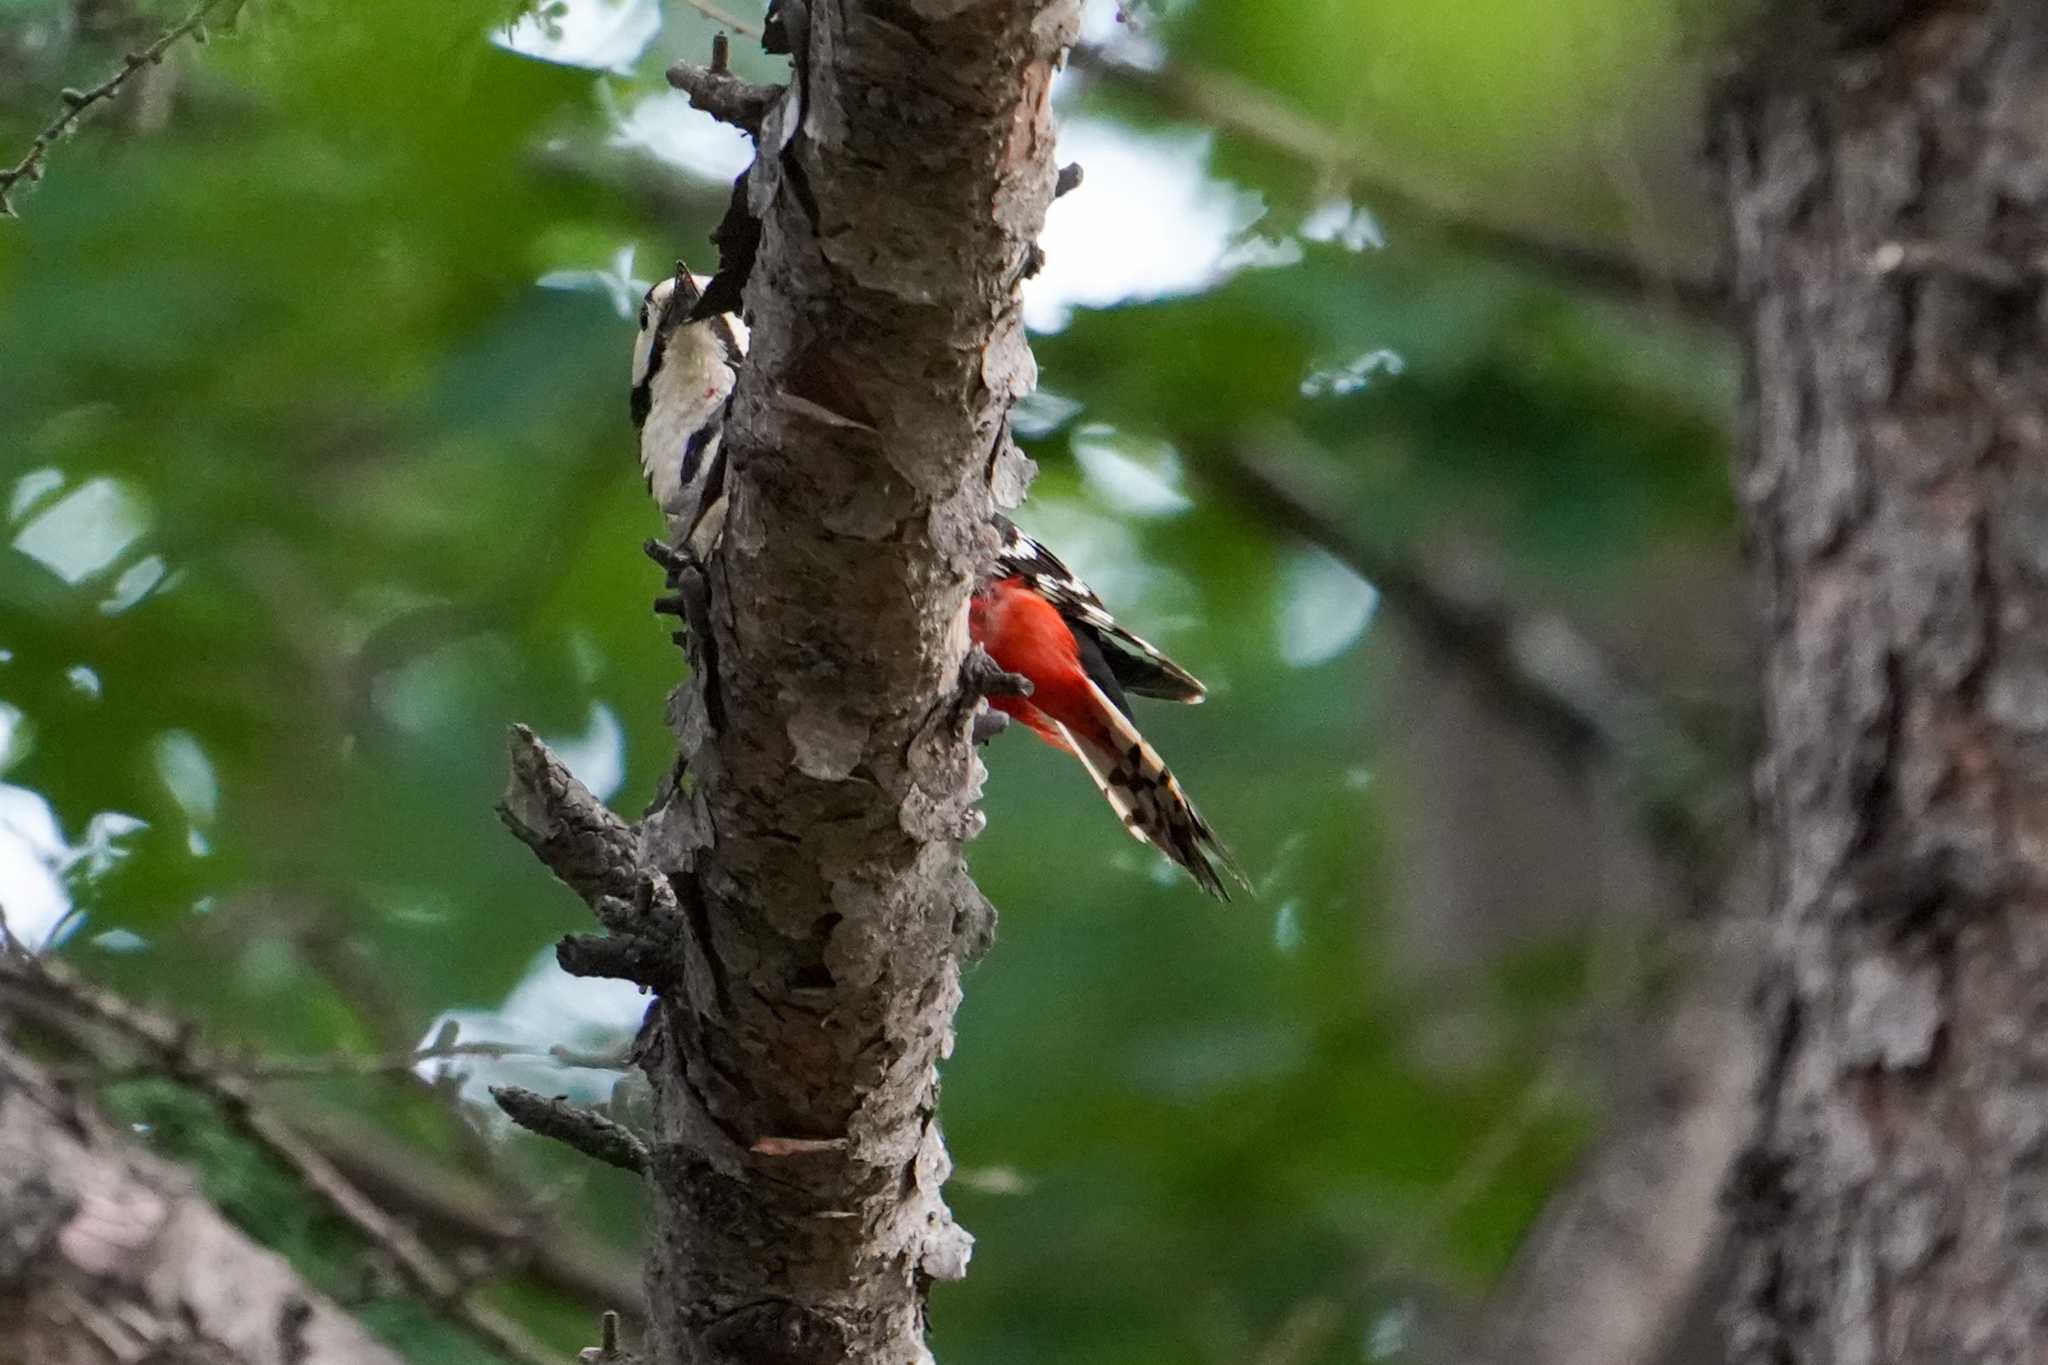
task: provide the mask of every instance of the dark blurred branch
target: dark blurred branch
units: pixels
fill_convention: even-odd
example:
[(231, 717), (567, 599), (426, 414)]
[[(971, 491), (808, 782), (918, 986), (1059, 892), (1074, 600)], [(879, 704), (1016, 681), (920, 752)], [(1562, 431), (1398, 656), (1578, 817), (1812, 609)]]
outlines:
[(384, 739), (383, 727), (375, 709), (375, 686), (384, 677), (447, 646), (486, 632), (511, 617), (502, 599), (507, 584), (501, 579), (480, 597), (463, 602), (435, 601), (408, 608), (374, 627), (351, 656), (337, 662), (324, 658), (310, 660), (318, 666), (339, 667), (345, 688), (343, 725), (345, 732), (358, 737)]
[(598, 188), (621, 201), (620, 207), (671, 220), (693, 221), (707, 217), (715, 219), (729, 195), (729, 188), (714, 190), (694, 178), (679, 175), (673, 166), (641, 148), (594, 144), (581, 140), (566, 140), (533, 149), (533, 163), (546, 174)]
[(158, 1073), (209, 1097), (236, 1131), (283, 1166), (389, 1260), (409, 1288), (435, 1310), (511, 1360), (527, 1365), (550, 1365), (557, 1358), (506, 1316), (473, 1300), (469, 1281), (446, 1264), (411, 1230), (355, 1187), (325, 1155), (260, 1103), (252, 1083), (232, 1075), (231, 1064), (199, 1046), (195, 1026), (139, 1008), (114, 993), (90, 983), (64, 965), (29, 953), (0, 923), (0, 982), (9, 992), (39, 998), (79, 1021), (107, 1031), (152, 1062)]
[[(352, 1076), (384, 1077), (442, 1100), (450, 1116), (445, 1131), (461, 1169), (430, 1159), (367, 1121), (349, 1121), (328, 1106), (279, 1091), (266, 1095), (267, 1100), (375, 1201), (443, 1242), (476, 1243), (499, 1259), (515, 1252), (521, 1276), (597, 1307), (626, 1304), (639, 1313), (638, 1269), (607, 1248), (597, 1247), (565, 1220), (533, 1216), (546, 1197), (506, 1168), (502, 1148), (477, 1123), (458, 1092), (462, 1073), (452, 1067), (422, 1075), (418, 1062), (469, 1057), (547, 1057), (560, 1065), (615, 1070), (627, 1064), (624, 1054), (584, 1053), (557, 1043), (543, 1051), (499, 1043), (463, 1041), (446, 1026), (426, 1048), (416, 1046), (424, 1021), (399, 980), (368, 957), (348, 937), (344, 926), (371, 912), (327, 896), (312, 897), (269, 889), (237, 895), (205, 920), (205, 933), (220, 945), (257, 933), (292, 944), (346, 1004), (379, 1050), (297, 1058), (227, 1053), (227, 1061), (236, 1073), (262, 1084)], [(99, 1057), (93, 1081), (119, 1079), (122, 1063)]]
[(1726, 286), (1719, 278), (1701, 277), (1670, 263), (1645, 261), (1605, 245), (1498, 220), (1478, 198), (1426, 177), (1394, 158), (1327, 128), (1271, 92), (1230, 73), (1175, 60), (1155, 70), (1123, 61), (1100, 48), (1082, 47), (1072, 55), (1074, 66), (1146, 95), (1184, 116), (1250, 139), (1331, 174), (1375, 208), (1414, 218), (1447, 243), (1542, 272), (1571, 284), (1641, 299), (1716, 323), (1724, 321)]
[[(414, 1051), (385, 1055), (342, 1053), (299, 1058), (219, 1053), (212, 1058), (211, 1076), (237, 1078), (258, 1084), (294, 1081), (412, 1075), (422, 1064), (437, 1060), (526, 1058), (550, 1060), (563, 1067), (622, 1070), (629, 1064), (623, 1055), (582, 1053), (559, 1044), (543, 1049), (498, 1041), (437, 1043)], [(94, 1067), (86, 1078), (101, 1083), (158, 1075), (160, 1069), (147, 1061), (120, 1068)]]
[(91, 108), (115, 97), (140, 70), (158, 64), (174, 44), (190, 35), (204, 43), (206, 25), (218, 16), (223, 25), (233, 26), (247, 0), (203, 0), (185, 18), (164, 31), (146, 47), (126, 54), (122, 66), (96, 86), (83, 90), (67, 87), (60, 92), (61, 111), (34, 139), (28, 152), (14, 165), (0, 170), (0, 218), (17, 217), (9, 198), (17, 183), (41, 180), (48, 150), (72, 132)]
[[(343, 732), (367, 741), (392, 742), (375, 708), (376, 685), (383, 678), (440, 649), (486, 632), (516, 627), (558, 585), (565, 564), (601, 518), (612, 491), (610, 453), (599, 446), (546, 497), (552, 517), (515, 549), (501, 554), (476, 594), (462, 601), (432, 602), (401, 612), (374, 628), (351, 657), (336, 662), (323, 639), (308, 646), (309, 664), (321, 670), (336, 669), (342, 680)], [(587, 165), (551, 154), (539, 154), (540, 164), (604, 182), (604, 174), (595, 160)], [(632, 174), (639, 183), (657, 175), (651, 158), (617, 158), (622, 174)], [(662, 212), (682, 211), (679, 202), (662, 202)]]
[(1204, 472), (1248, 512), (1328, 553), (1368, 581), (1429, 643), (1471, 668), (1507, 710), (1575, 761), (1591, 755), (1617, 762), (1653, 832), (1695, 872), (1722, 837), (1712, 813), (1724, 765), (1648, 692), (1634, 684), (1597, 644), (1556, 613), (1528, 613), (1476, 583), (1458, 581), (1397, 548), (1362, 535), (1330, 515), (1334, 500), (1312, 486), (1303, 462), (1283, 454), (1277, 441), (1222, 452), (1204, 464)]
[(330, 1110), (293, 1105), (287, 1110), (294, 1125), (370, 1197), (424, 1231), (450, 1241), (515, 1252), (523, 1274), (538, 1283), (593, 1305), (621, 1305), (641, 1314), (640, 1267), (619, 1251), (595, 1243), (571, 1226), (533, 1217), (534, 1198), (497, 1178), (482, 1178), (442, 1165), (369, 1122)]

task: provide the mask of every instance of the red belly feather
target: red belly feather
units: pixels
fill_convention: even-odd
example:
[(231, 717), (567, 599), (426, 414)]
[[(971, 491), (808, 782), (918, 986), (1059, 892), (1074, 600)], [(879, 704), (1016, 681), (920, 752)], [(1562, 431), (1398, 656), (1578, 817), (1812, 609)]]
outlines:
[(1093, 740), (1105, 729), (1096, 714), (1100, 704), (1098, 692), (1085, 676), (1072, 632), (1055, 607), (1025, 586), (1022, 579), (1010, 578), (995, 583), (975, 598), (970, 610), (970, 633), (1000, 668), (1030, 678), (1035, 689), (1029, 698), (1002, 696), (990, 698), (990, 704), (1026, 725), (1055, 748), (1072, 752), (1059, 727)]

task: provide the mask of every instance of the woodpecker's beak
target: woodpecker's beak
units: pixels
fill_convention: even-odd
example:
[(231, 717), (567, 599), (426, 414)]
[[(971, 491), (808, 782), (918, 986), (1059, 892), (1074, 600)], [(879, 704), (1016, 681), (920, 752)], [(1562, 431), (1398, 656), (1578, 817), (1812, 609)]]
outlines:
[(701, 292), (683, 260), (677, 259), (674, 276), (674, 290), (670, 300), (670, 308), (677, 311), (676, 316), (687, 317), (701, 298)]

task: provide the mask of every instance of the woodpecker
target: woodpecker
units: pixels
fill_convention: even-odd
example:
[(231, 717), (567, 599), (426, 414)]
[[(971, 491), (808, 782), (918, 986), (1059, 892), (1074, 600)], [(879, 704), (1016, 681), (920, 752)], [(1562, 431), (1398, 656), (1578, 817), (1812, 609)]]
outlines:
[[(1224, 875), (1249, 890), (1242, 872), (1160, 757), (1134, 726), (1127, 693), (1197, 704), (1206, 696), (1203, 684), (1153, 646), (1116, 622), (1098, 596), (1047, 548), (1000, 516), (1001, 551), (970, 601), (969, 632), (1001, 669), (1027, 678), (1034, 685), (1030, 697), (992, 696), (989, 705), (1020, 721), (1051, 745), (1077, 757), (1131, 834), (1186, 869), (1206, 893), (1228, 901)], [(729, 313), (691, 321), (707, 284), (678, 263), (674, 277), (654, 283), (643, 299), (633, 357), (630, 411), (639, 436), (641, 467), (677, 547), (702, 560), (717, 543), (725, 513), (724, 427), (748, 336), (744, 322)]]
[(1048, 549), (1004, 518), (997, 517), (1002, 543), (995, 566), (970, 601), (970, 633), (1000, 668), (1027, 678), (1034, 685), (1029, 697), (993, 695), (989, 704), (1018, 720), (1052, 746), (1077, 757), (1133, 837), (1154, 847), (1188, 872), (1205, 892), (1227, 902), (1230, 898), (1224, 874), (1249, 892), (1250, 884), (1154, 748), (1136, 728), (1127, 697), (1130, 693), (1193, 704), (1205, 699), (1203, 684), (1156, 648), (1115, 621), (1097, 595)]
[(745, 356), (748, 336), (744, 322), (728, 313), (696, 321), (688, 320), (707, 282), (693, 276), (679, 260), (674, 277), (656, 282), (646, 293), (638, 314), (639, 331), (633, 348), (630, 411), (638, 435), (640, 463), (651, 493), (664, 512), (673, 543), (702, 559), (716, 542), (724, 516), (724, 463), (721, 444), (738, 366)]

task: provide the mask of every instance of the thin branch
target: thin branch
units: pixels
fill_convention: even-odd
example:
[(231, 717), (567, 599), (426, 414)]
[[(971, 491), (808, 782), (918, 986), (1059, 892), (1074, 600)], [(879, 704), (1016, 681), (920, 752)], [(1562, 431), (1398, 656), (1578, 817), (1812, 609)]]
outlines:
[[(496, 1250), (517, 1246), (522, 1274), (559, 1292), (597, 1304), (624, 1304), (642, 1312), (637, 1268), (570, 1227), (535, 1223), (531, 1214), (537, 1200), (487, 1159), (478, 1171), (459, 1171), (430, 1160), (363, 1120), (343, 1116), (331, 1110), (301, 1108), (288, 1099), (279, 1102), (293, 1125), (377, 1204), (443, 1237)], [(470, 1044), (438, 1039), (433, 1047), (381, 1058), (335, 1058), (330, 1070), (325, 1059), (256, 1061), (252, 1079), (264, 1082), (370, 1070), (374, 1074), (397, 1074), (395, 1063), (453, 1055), (520, 1055), (523, 1050), (500, 1044)], [(96, 1057), (92, 1072), (78, 1080), (100, 1085), (132, 1074), (161, 1075), (159, 1068), (131, 1068), (111, 1056), (79, 1018), (59, 1004), (17, 996), (6, 1002), (12, 1012), (63, 1034), (71, 1045)], [(617, 1069), (622, 1063), (621, 1055), (581, 1054), (558, 1044), (543, 1053), (564, 1065)], [(4, 916), (0, 913), (0, 948), (10, 941)], [(231, 1069), (244, 1059), (229, 1058)], [(470, 1134), (466, 1121), (458, 1131)]]
[(400, 1354), (381, 1344), (333, 1298), (310, 1285), (296, 1268), (241, 1230), (195, 1189), (190, 1173), (140, 1148), (67, 1087), (0, 1037), (0, 1166), (0, 1248), (4, 1248), (7, 1331), (0, 1352), (9, 1362), (215, 1362), (236, 1365), (405, 1365)]
[(436, 1237), (491, 1249), (518, 1247), (522, 1276), (594, 1307), (614, 1305), (643, 1313), (638, 1263), (621, 1252), (595, 1242), (572, 1225), (535, 1217), (536, 1197), (502, 1175), (477, 1176), (433, 1160), (362, 1117), (338, 1113), (332, 1109), (292, 1106), (287, 1098), (279, 1103), (295, 1126), (376, 1202)]
[(593, 904), (607, 896), (632, 899), (644, 884), (638, 872), (637, 837), (633, 829), (607, 808), (527, 726), (515, 724), (508, 735), (510, 766), (507, 788), (497, 807), (501, 820), (557, 877)]
[(708, 0), (683, 0), (691, 9), (737, 33), (756, 38), (760, 37), (762, 30), (760, 26), (737, 18)]
[(564, 972), (573, 976), (620, 979), (651, 989), (665, 989), (674, 984), (676, 975), (672, 948), (639, 935), (610, 935), (570, 933), (557, 940), (556, 962)]
[[(234, 1077), (257, 1084), (323, 1079), (407, 1076), (427, 1062), (445, 1059), (474, 1058), (498, 1059), (515, 1058), (545, 1059), (563, 1067), (621, 1070), (627, 1065), (622, 1055), (581, 1053), (559, 1044), (543, 1048), (487, 1041), (428, 1046), (414, 1051), (384, 1055), (340, 1053), (302, 1058), (216, 1053), (209, 1074), (221, 1078)], [(95, 1068), (88, 1078), (98, 1084), (160, 1074), (152, 1064), (113, 1069)]]
[[(1368, 1261), (1361, 1279), (1380, 1280), (1414, 1264), (1458, 1214), (1488, 1189), (1546, 1119), (1556, 1115), (1566, 1094), (1571, 1059), (1568, 1038), (1551, 1055), (1509, 1108), (1469, 1152), (1451, 1176), (1433, 1191), (1425, 1207), (1402, 1224)], [(1590, 1031), (1594, 1014), (1589, 1009), (1574, 1022), (1573, 1029)]]
[(522, 1086), (491, 1086), (490, 1093), (500, 1109), (520, 1127), (562, 1143), (594, 1159), (636, 1174), (646, 1174), (650, 1161), (647, 1147), (629, 1128), (592, 1110), (570, 1103), (562, 1097), (549, 1098)]
[(389, 1259), (411, 1291), (495, 1350), (522, 1365), (553, 1365), (557, 1358), (511, 1319), (471, 1299), (469, 1280), (448, 1266), (413, 1232), (355, 1187), (325, 1155), (259, 1103), (252, 1083), (231, 1075), (223, 1059), (199, 1047), (193, 1025), (147, 1011), (83, 979), (63, 964), (32, 955), (0, 922), (0, 983), (43, 998), (111, 1032), (155, 1062), (159, 1073), (185, 1084), (214, 1101), (235, 1131), (292, 1171), (299, 1181)]
[(41, 179), (48, 150), (71, 133), (90, 108), (113, 98), (140, 69), (160, 63), (167, 50), (184, 37), (195, 35), (203, 42), (205, 25), (219, 12), (225, 25), (233, 25), (247, 0), (203, 0), (185, 18), (163, 32), (145, 48), (125, 54), (122, 66), (99, 84), (83, 91), (68, 86), (59, 92), (63, 110), (35, 137), (28, 152), (11, 167), (0, 169), (0, 218), (17, 217), (9, 198), (16, 185), (24, 180), (33, 183)]
[(666, 78), (671, 86), (686, 93), (693, 108), (707, 113), (719, 121), (739, 128), (757, 137), (767, 113), (783, 95), (785, 86), (749, 82), (719, 67), (715, 57), (712, 67), (703, 67), (680, 61), (667, 69)]
[(1706, 321), (1724, 322), (1728, 295), (1724, 280), (1699, 277), (1668, 263), (1648, 262), (1603, 245), (1499, 220), (1477, 197), (1403, 167), (1398, 159), (1331, 130), (1271, 92), (1230, 73), (1177, 62), (1154, 69), (1132, 64), (1096, 47), (1082, 47), (1073, 54), (1074, 65), (1142, 93), (1193, 119), (1250, 139), (1335, 176), (1377, 208), (1414, 217), (1446, 241), (1593, 289), (1644, 299)]

